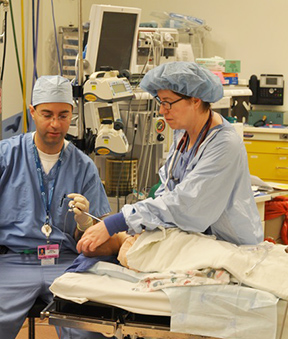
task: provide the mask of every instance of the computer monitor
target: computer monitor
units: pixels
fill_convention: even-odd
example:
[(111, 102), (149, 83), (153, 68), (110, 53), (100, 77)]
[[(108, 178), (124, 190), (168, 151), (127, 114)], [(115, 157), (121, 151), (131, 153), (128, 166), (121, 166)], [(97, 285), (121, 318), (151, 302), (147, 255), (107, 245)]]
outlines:
[(89, 19), (90, 21), (90, 25), (87, 44), (87, 48), (85, 60), (88, 60), (89, 68), (84, 72), (89, 75), (94, 72), (99, 71), (101, 66), (110, 66), (112, 69), (120, 71), (126, 69), (131, 71), (136, 61), (138, 30), (140, 22), (141, 9), (137, 8), (93, 4), (91, 7)]

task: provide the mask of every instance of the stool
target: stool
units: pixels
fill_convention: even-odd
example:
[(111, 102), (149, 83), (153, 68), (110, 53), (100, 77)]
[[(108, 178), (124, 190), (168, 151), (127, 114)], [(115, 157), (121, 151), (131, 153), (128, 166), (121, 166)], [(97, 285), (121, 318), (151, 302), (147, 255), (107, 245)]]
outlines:
[(35, 339), (35, 318), (40, 318), (40, 312), (48, 305), (42, 299), (38, 298), (37, 298), (34, 304), (29, 311), (27, 316), (28, 318), (28, 338), (31, 339)]

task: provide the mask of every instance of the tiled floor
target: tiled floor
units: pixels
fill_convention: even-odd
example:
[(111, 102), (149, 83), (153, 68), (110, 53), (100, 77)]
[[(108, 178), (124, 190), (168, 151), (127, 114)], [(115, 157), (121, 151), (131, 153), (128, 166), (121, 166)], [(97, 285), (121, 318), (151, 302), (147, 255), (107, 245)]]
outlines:
[[(58, 337), (55, 329), (54, 326), (49, 325), (47, 320), (40, 321), (42, 320), (36, 318), (35, 323), (35, 339), (58, 339)], [(28, 321), (26, 320), (20, 331), (17, 336), (16, 339), (28, 339)]]

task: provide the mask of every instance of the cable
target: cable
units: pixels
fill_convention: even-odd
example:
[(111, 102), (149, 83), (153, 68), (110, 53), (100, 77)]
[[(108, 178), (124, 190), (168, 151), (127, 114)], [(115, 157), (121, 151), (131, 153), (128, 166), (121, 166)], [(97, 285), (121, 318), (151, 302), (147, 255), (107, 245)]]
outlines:
[(7, 12), (5, 9), (4, 19), (4, 23), (3, 27), (4, 31), (4, 39), (3, 54), (2, 63), (1, 76), (0, 80), (2, 81), (3, 79), (5, 63), (6, 55), (6, 49), (7, 33)]
[[(148, 169), (146, 175), (146, 179), (145, 183), (143, 187), (143, 191), (144, 193), (148, 185), (148, 181), (151, 169), (151, 164), (153, 149), (153, 142), (150, 142), (151, 133), (152, 135), (153, 133), (153, 121), (155, 106), (155, 100), (154, 98), (152, 102), (151, 113), (151, 118), (149, 132), (149, 136), (147, 148), (149, 155), (147, 169)], [(150, 148), (150, 153), (149, 151)]]
[[(40, 0), (38, 0), (37, 5), (36, 12), (37, 10), (36, 21), (35, 18), (35, 0), (32, 0), (32, 29), (33, 57), (33, 70), (32, 87), (33, 89), (34, 84), (34, 80), (37, 80), (38, 76), (37, 71), (37, 56), (38, 42), (38, 38), (39, 18), (39, 14)], [(36, 28), (35, 25), (35, 20), (36, 22)]]
[(151, 34), (148, 35), (146, 32), (147, 35), (146, 35), (151, 41), (151, 45), (150, 43), (148, 55), (144, 64), (142, 68), (136, 83), (135, 89), (137, 89), (140, 83), (141, 78), (145, 71), (150, 59), (152, 50), (152, 43), (153, 45)]
[(153, 151), (153, 143), (150, 143), (148, 147), (150, 148), (148, 163), (147, 168), (148, 169), (147, 172), (146, 179), (145, 183), (143, 187), (143, 193), (145, 192), (148, 186), (148, 181), (151, 169), (151, 163)]
[(21, 20), (22, 40), (22, 64), (23, 84), (23, 89), (22, 93), (23, 101), (23, 132), (26, 133), (28, 129), (27, 113), (26, 104), (26, 74), (25, 55), (25, 35), (24, 16), (24, 0), (21, 0)]
[[(143, 183), (144, 169), (147, 167), (143, 166), (146, 164), (147, 158), (147, 154), (149, 150), (150, 147), (149, 146), (150, 132), (152, 127), (153, 114), (153, 106), (150, 111), (149, 113), (148, 111), (145, 121), (145, 130), (144, 128), (145, 134), (143, 131), (143, 138), (142, 140), (143, 146), (145, 141), (145, 144), (146, 142), (145, 149), (144, 151), (144, 145), (143, 147), (141, 151), (140, 162), (141, 163), (143, 163), (142, 167), (141, 165), (142, 170), (138, 186), (137, 199), (138, 201), (139, 196), (139, 192), (141, 191), (143, 187), (141, 187), (142, 183)], [(144, 173), (147, 174), (147, 172)], [(149, 127), (148, 125), (149, 122)]]
[[(138, 164), (138, 166), (139, 168), (142, 163), (142, 161), (145, 145), (144, 147), (145, 140), (146, 142), (145, 137), (147, 134), (147, 123), (148, 117), (147, 119), (148, 114), (150, 113), (147, 113), (147, 115), (145, 115), (143, 132), (142, 137), (141, 144), (141, 149)], [(144, 93), (140, 93), (140, 98), (138, 106), (138, 113), (137, 111), (138, 115), (140, 111), (140, 108), (142, 100), (142, 94)], [(138, 199), (139, 192), (138, 194), (139, 190), (140, 192), (140, 181), (138, 181), (137, 186), (137, 199)], [(141, 166), (142, 169), (141, 174), (141, 176), (144, 168), (144, 167), (145, 166)]]
[[(137, 112), (135, 117), (134, 124), (134, 132), (133, 136), (132, 145), (130, 156), (130, 162), (129, 173), (127, 182), (126, 191), (128, 192), (129, 183), (131, 178), (132, 172), (132, 163), (134, 148), (135, 144), (135, 140), (137, 132), (137, 129), (139, 121), (139, 115)], [(125, 196), (125, 205), (127, 202), (127, 193)], [(128, 119), (127, 120), (128, 122)]]
[(117, 214), (120, 210), (120, 199), (119, 194), (120, 182), (122, 174), (124, 163), (124, 156), (121, 157), (121, 162), (119, 174), (116, 188), (117, 207)]
[[(38, 40), (38, 36), (39, 20), (39, 16), (40, 0), (38, 0), (37, 4), (36, 13), (37, 11), (36, 18), (35, 20), (35, 0), (32, 0), (32, 39), (33, 59), (33, 64), (32, 85), (32, 90), (36, 81), (38, 77), (37, 66), (37, 60)], [(29, 114), (28, 121), (29, 125), (27, 126), (30, 126), (32, 119), (32, 118)], [(30, 102), (32, 102), (32, 92), (31, 90), (31, 95)], [(35, 27), (35, 23), (36, 21), (36, 25)]]
[(34, 77), (36, 72), (35, 67), (36, 66), (35, 63), (35, 2), (36, 1), (32, 0), (32, 5), (31, 3), (32, 11), (32, 39), (33, 57), (33, 74), (32, 83), (34, 83)]
[(22, 94), (23, 92), (23, 84), (21, 70), (19, 56), (18, 48), (17, 43), (15, 27), (13, 11), (12, 2), (12, 0), (9, 0), (9, 4), (10, 10), (11, 19), (13, 34), (15, 50), (16, 54), (17, 64), (18, 72), (20, 83)]
[(54, 34), (56, 47), (57, 51), (58, 61), (60, 72), (61, 77), (63, 74), (62, 66), (60, 56), (59, 47), (58, 43), (56, 27), (54, 11), (54, 7), (53, 0), (51, 0), (52, 14), (53, 23), (54, 27)]

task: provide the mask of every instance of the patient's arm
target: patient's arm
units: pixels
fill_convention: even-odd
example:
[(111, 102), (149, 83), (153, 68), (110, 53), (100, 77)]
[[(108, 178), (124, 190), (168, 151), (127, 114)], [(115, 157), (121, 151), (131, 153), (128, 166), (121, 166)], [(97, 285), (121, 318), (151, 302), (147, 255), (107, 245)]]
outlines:
[(113, 255), (118, 254), (120, 248), (127, 238), (132, 236), (129, 235), (125, 232), (122, 232), (115, 234), (111, 237), (104, 243), (98, 247), (93, 251), (82, 251), (83, 254), (88, 257), (102, 256), (109, 255)]

